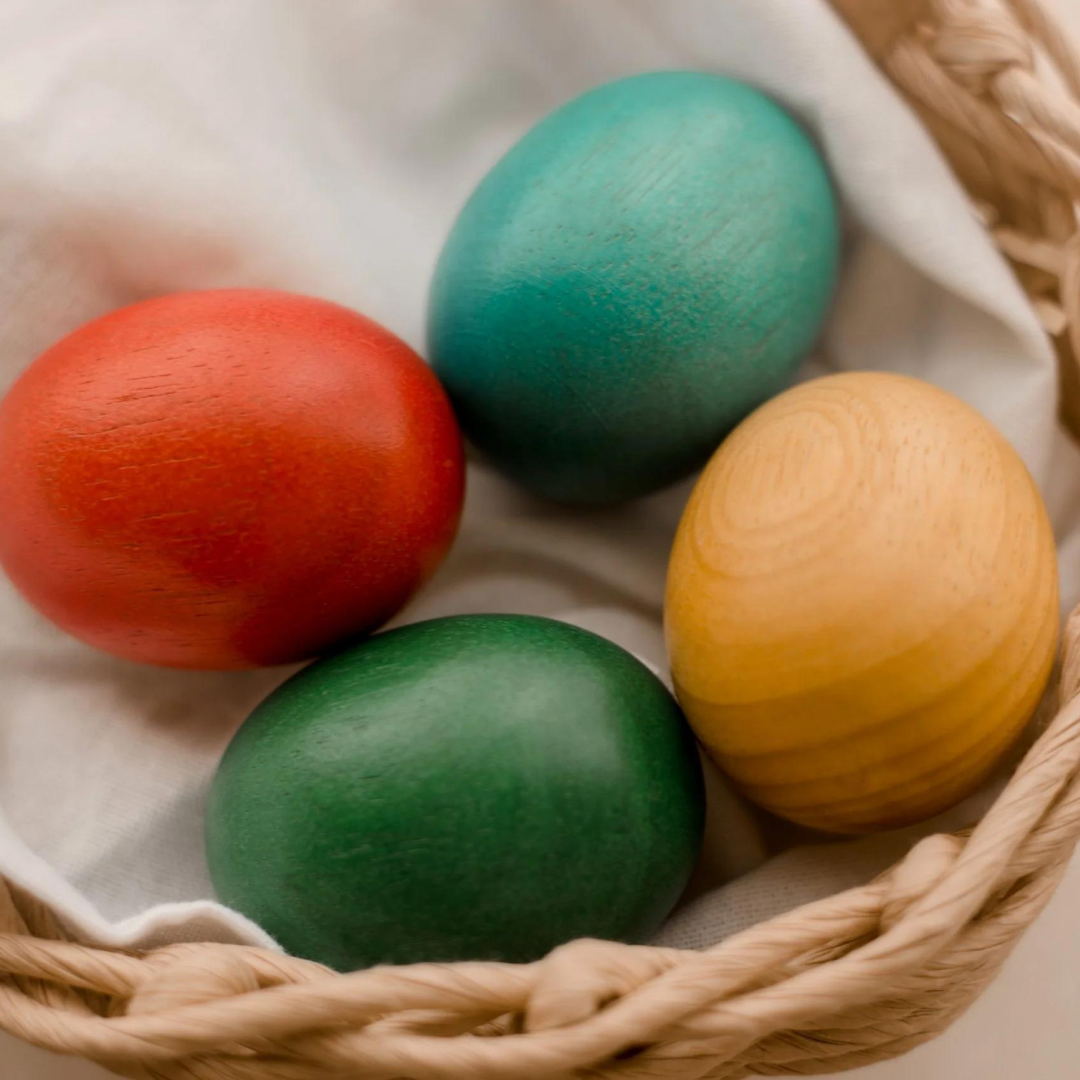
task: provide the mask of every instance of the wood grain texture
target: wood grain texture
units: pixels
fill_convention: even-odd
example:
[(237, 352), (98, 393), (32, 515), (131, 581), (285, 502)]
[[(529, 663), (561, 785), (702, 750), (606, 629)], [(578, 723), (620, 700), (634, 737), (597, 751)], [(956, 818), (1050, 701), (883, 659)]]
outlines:
[(646, 667), (615, 644), (573, 626), (540, 617), (481, 615), (438, 619), (393, 630), (310, 667), (270, 696), (248, 720), (228, 750), (214, 784), (208, 811), (208, 857), (221, 899), (255, 919), (292, 952), (347, 970), (376, 963), (488, 959), (532, 961), (568, 940), (584, 936), (640, 941), (656, 928), (677, 900), (698, 857), (704, 814), (701, 770), (693, 738), (673, 697)]
[(235, 668), (300, 660), (389, 619), (435, 569), (454, 538), (463, 497), (464, 469), (461, 438), (448, 401), (429, 369), (407, 345), (373, 321), (335, 304), (281, 292), (237, 289), (168, 295), (112, 312), (78, 329), (30, 364), (0, 405), (0, 563), (26, 598), (55, 623), (94, 646), (133, 660), (180, 667)]
[(466, 435), (507, 474), (543, 496), (570, 503), (613, 503), (653, 491), (699, 468), (734, 424), (783, 385), (818, 333), (832, 294), (838, 258), (837, 208), (825, 164), (800, 125), (768, 97), (742, 83), (706, 73), (666, 72), (621, 79), (577, 98), (535, 126), (484, 179), (462, 211), (442, 254), (433, 285), (429, 327), (430, 359), (452, 398)]
[(666, 631), (678, 696), (699, 737), (747, 795), (782, 816), (814, 827), (847, 832), (899, 826), (931, 815), (954, 803), (981, 783), (1016, 739), (1042, 693), (1054, 659), (1059, 620), (1054, 540), (1039, 494), (1015, 451), (978, 413), (951, 395), (920, 381), (889, 374), (856, 372), (806, 383), (767, 403), (735, 430), (709, 463), (686, 508), (671, 555), (666, 603)]

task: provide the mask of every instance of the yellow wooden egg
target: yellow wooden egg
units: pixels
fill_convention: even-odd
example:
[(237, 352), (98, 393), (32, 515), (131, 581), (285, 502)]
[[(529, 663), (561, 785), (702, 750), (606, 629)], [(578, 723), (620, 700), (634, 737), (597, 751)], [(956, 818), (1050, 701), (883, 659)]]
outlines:
[(1059, 634), (1055, 543), (1038, 491), (1014, 449), (982, 416), (954, 396), (921, 381), (890, 374), (852, 372), (797, 386), (759, 408), (730, 435), (708, 464), (684, 512), (671, 555), (665, 610), (667, 640), (678, 696), (702, 743), (749, 797), (785, 818), (832, 831), (853, 832), (900, 826), (940, 812), (979, 786), (1013, 744), (1045, 690)]

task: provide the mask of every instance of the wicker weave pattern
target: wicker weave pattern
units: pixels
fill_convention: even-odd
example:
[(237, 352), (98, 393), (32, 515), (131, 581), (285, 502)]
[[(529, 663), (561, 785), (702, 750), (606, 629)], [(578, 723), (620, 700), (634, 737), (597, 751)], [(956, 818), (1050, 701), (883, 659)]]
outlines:
[(1080, 354), (1080, 235), (1075, 208), (1080, 196), (1080, 60), (1044, 0), (831, 0), (911, 103), (970, 193), (986, 225), (1014, 267), (1048, 333), (1055, 339), (1062, 361), (1063, 415), (1075, 433), (1080, 433), (1080, 379), (1076, 359)]
[[(309, 963), (236, 946), (185, 945), (140, 956), (70, 944), (50, 912), (0, 879), (0, 1028), (44, 1048), (93, 1059), (121, 1075), (159, 1080), (393, 1080), (514, 1080), (569, 1076), (734, 1080), (750, 1074), (816, 1074), (863, 1065), (902, 1053), (939, 1033), (974, 1000), (1053, 893), (1080, 832), (1080, 612), (1066, 627), (1059, 712), (1027, 756), (997, 803), (972, 833), (925, 839), (896, 867), (869, 884), (792, 912), (699, 953), (587, 941), (572, 943), (535, 965), (466, 964), (377, 969), (340, 977)], [(1080, 420), (1080, 390), (1071, 350), (1080, 345), (1080, 248), (1074, 202), (1080, 195), (1080, 68), (1038, 0), (833, 0), (836, 7), (921, 114), (969, 191), (1060, 348), (1070, 418)]]

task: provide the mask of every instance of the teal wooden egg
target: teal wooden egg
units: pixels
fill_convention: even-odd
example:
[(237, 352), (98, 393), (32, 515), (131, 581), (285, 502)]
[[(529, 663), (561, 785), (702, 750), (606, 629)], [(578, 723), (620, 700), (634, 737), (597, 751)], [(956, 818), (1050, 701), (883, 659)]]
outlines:
[(489, 173), (464, 207), (445, 246), (434, 278), (429, 311), (429, 351), (466, 433), (504, 472), (539, 494), (570, 503), (611, 503), (639, 496), (676, 481), (704, 463), (725, 434), (752, 409), (780, 389), (818, 335), (834, 286), (838, 259), (837, 211), (827, 168), (803, 128), (772, 100), (744, 84), (710, 74), (675, 72), (636, 76), (603, 86), (569, 103), (534, 127)]
[(583, 936), (632, 941), (646, 937), (671, 910), (696, 862), (703, 829), (703, 788), (696, 747), (677, 705), (654, 674), (616, 644), (570, 625), (537, 617), (487, 615), (443, 618), (390, 631), (307, 668), (272, 694), (242, 726), (221, 762), (208, 807), (208, 861), (219, 898), (263, 926), (289, 951), (345, 971), (378, 963), (478, 959), (532, 961), (562, 942)]

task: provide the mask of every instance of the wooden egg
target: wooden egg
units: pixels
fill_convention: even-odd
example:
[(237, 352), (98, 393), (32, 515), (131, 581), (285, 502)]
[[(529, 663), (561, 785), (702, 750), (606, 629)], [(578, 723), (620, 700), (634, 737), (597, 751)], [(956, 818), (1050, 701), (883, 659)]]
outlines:
[(212, 789), (208, 817), (208, 859), (219, 897), (263, 926), (289, 951), (346, 971), (373, 964), (478, 959), (532, 961), (564, 941), (583, 936), (635, 941), (651, 933), (676, 902), (696, 861), (703, 827), (702, 778), (694, 741), (675, 701), (652, 673), (623, 649), (584, 630), (540, 617), (482, 615), (437, 619), (390, 631), (306, 669), (267, 699), (242, 727), (224, 758)]
[(802, 127), (775, 103), (751, 87), (711, 74), (671, 72), (636, 76), (601, 87), (567, 104), (532, 129), (484, 179), (463, 210), (442, 253), (432, 289), (428, 338), (432, 363), (450, 394), (466, 435), (507, 474), (541, 495), (569, 503), (613, 503), (657, 490), (699, 468), (734, 424), (781, 387), (817, 335), (832, 293), (838, 258), (837, 210), (825, 165)]
[(759, 409), (735, 430), (710, 461), (686, 506), (671, 556), (666, 601), (666, 632), (678, 697), (697, 734), (717, 761), (749, 797), (783, 817), (830, 831), (853, 832), (905, 825), (944, 810), (981, 784), (1014, 743), (1042, 695), (1054, 660), (1059, 621), (1054, 539), (1038, 491), (1015, 451), (982, 416), (952, 395), (923, 382), (891, 374), (857, 373), (822, 378), (788, 391)]
[(160, 297), (113, 312), (78, 329), (31, 364), (0, 405), (0, 563), (29, 601), (61, 627), (92, 645), (126, 658), (162, 665), (225, 669), (300, 660), (389, 619), (436, 567), (454, 537), (463, 497), (464, 469), (460, 435), (446, 397), (429, 369), (405, 344), (369, 319), (332, 303), (273, 291), (221, 290)]

